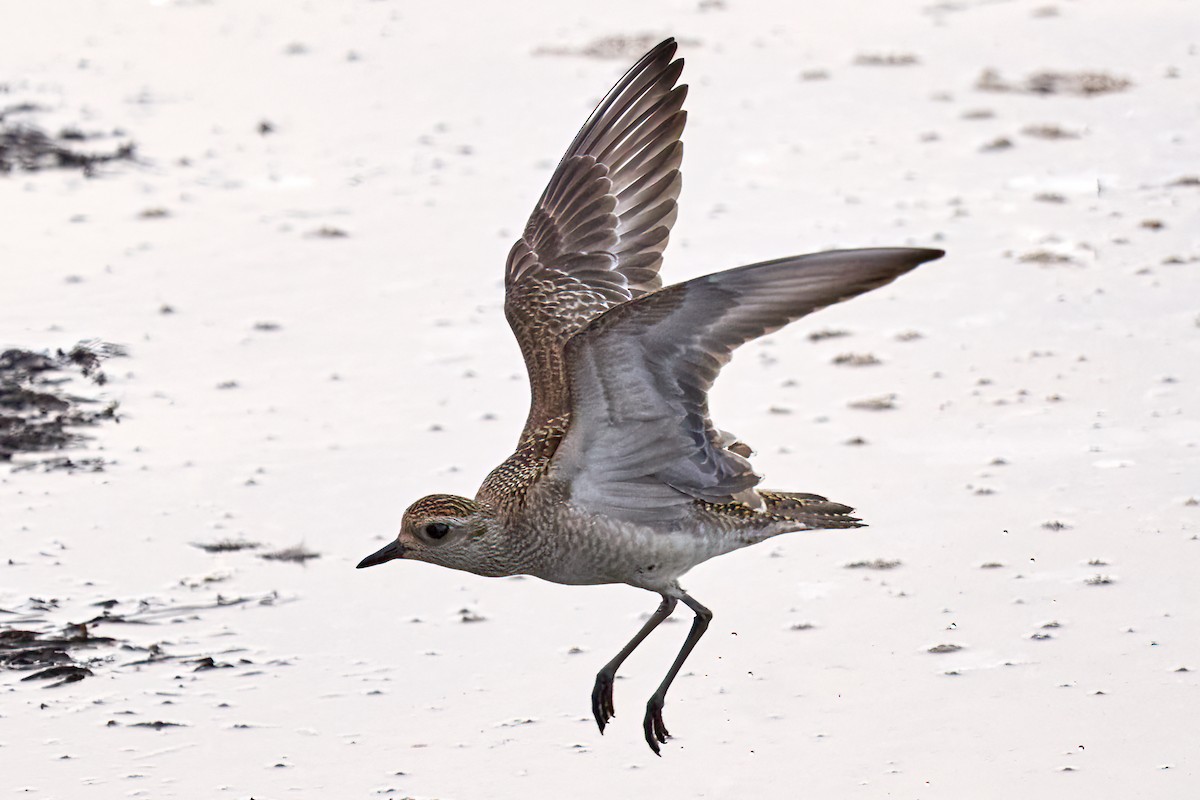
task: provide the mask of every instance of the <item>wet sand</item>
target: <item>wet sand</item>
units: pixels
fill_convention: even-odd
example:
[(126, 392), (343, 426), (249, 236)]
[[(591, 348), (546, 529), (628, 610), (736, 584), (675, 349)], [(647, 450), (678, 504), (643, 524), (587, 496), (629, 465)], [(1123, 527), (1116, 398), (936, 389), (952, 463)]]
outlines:
[[(105, 361), (103, 386), (77, 375), (63, 388), (118, 412), (65, 449), (16, 455), (0, 472), (0, 790), (29, 797), (795, 797), (963, 797), (1186, 796), (1196, 784), (1200, 598), (1200, 146), (1191, 4), (853, 4), (796, 14), (790, 5), (703, 2), (683, 7), (609, 3), (601, 13), (540, 2), (445, 10), (392, 3), (267, 7), (223, 3), (82, 4), (65, 20), (31, 3), (10, 10), (16, 36), (0, 53), (1, 107), (36, 104), (31, 121), (65, 146), (108, 154), (131, 142), (137, 157), (0, 174), (6, 236), (0, 237), (0, 348), (50, 352), (92, 339), (122, 345), (128, 356)], [(503, 258), (562, 150), (595, 101), (646, 44), (668, 34), (680, 38), (691, 90), (681, 211), (663, 271), (668, 282), (780, 255), (838, 247), (933, 245), (949, 255), (884, 289), (814, 316), (741, 350), (714, 390), (714, 418), (754, 446), (766, 487), (817, 492), (857, 507), (870, 528), (786, 536), (698, 567), (684, 583), (717, 617), (669, 696), (665, 716), (674, 737), (657, 760), (640, 737), (641, 710), (685, 633), (685, 623), (667, 624), (630, 659), (616, 687), (617, 717), (602, 738), (588, 712), (592, 678), (658, 601), (629, 587), (558, 587), (530, 579), (489, 580), (410, 563), (355, 573), (354, 564), (393, 534), (405, 504), (431, 490), (468, 494), (511, 449), (528, 407), (523, 363), (501, 315)], [(100, 461), (103, 471), (19, 469), (49, 457)]]

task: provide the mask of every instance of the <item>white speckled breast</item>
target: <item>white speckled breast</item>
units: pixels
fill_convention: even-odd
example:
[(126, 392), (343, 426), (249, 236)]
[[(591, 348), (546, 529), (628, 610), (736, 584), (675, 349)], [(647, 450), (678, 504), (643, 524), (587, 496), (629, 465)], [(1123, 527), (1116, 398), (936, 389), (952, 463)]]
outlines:
[(684, 528), (670, 532), (584, 513), (563, 504), (558, 507), (549, 525), (541, 526), (535, 534), (544, 546), (536, 548), (529, 572), (542, 579), (565, 584), (589, 584), (622, 583), (657, 591), (674, 586), (679, 577), (703, 561), (746, 544), (720, 532)]

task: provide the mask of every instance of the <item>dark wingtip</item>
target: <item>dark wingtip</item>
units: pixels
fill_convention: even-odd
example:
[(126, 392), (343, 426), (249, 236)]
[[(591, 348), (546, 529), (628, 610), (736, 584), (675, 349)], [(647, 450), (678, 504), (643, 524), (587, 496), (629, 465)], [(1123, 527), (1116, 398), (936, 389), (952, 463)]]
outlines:
[(674, 36), (666, 38), (654, 47), (643, 56), (643, 60), (647, 62), (651, 62), (657, 59), (661, 58), (673, 65), (678, 64), (678, 68), (682, 70), (683, 58), (675, 59), (675, 56), (678, 50), (678, 43)]
[(878, 248), (877, 251), (885, 251), (898, 260), (903, 264), (903, 271), (908, 271), (922, 264), (940, 259), (945, 255), (945, 251), (940, 249), (926, 248), (905, 248)]
[(677, 50), (678, 44), (674, 37), (667, 37), (651, 48), (636, 62), (635, 68), (651, 63), (662, 58), (665, 62), (670, 62)]
[[(945, 255), (945, 251), (940, 249), (899, 247), (901, 248), (873, 248), (860, 251), (865, 254), (870, 253), (878, 254), (884, 257), (879, 265), (884, 267), (884, 272), (887, 276), (883, 283), (887, 283), (899, 276), (911, 271), (920, 265), (940, 259)], [(855, 251), (844, 251), (850, 253)]]

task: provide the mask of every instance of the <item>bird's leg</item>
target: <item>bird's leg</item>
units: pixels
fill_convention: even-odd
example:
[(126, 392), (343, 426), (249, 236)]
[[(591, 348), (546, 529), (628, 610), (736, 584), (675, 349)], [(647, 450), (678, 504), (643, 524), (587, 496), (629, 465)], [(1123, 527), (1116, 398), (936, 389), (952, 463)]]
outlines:
[(645, 638), (673, 612), (677, 602), (676, 598), (665, 595), (656, 610), (638, 632), (620, 652), (600, 670), (596, 677), (592, 695), (592, 706), (595, 719), (602, 734), (609, 719), (615, 716), (613, 701), (613, 683), (618, 669), (626, 659), (642, 642)]
[(674, 662), (661, 684), (648, 701), (646, 713), (643, 723), (646, 741), (655, 754), (661, 756), (659, 744), (665, 743), (669, 734), (662, 720), (662, 712), (666, 693), (687, 658), (708, 627), (713, 615), (711, 611), (683, 592), (680, 599), (696, 613), (692, 626)]

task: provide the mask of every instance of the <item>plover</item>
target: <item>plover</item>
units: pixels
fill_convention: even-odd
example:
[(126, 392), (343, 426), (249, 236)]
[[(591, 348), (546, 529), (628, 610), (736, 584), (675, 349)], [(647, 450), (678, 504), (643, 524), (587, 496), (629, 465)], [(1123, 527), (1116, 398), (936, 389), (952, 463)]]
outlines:
[(646, 707), (643, 726), (646, 741), (657, 755), (669, 736), (661, 715), (667, 690), (713, 618), (710, 611), (680, 587), (679, 577), (707, 559), (792, 531), (860, 527), (850, 508), (815, 494), (761, 490), (746, 443), (715, 426), (709, 415), (707, 392), (736, 347), (814, 311), (881, 286), (944, 252), (932, 249), (890, 248), (831, 251), (752, 264), (662, 288), (659, 268), (678, 205), (686, 85), (677, 85), (684, 64), (669, 38), (638, 60), (596, 107), (563, 156), (507, 261), (505, 312), (522, 351), (530, 378), (531, 407), (514, 454), (487, 476), (474, 499), (444, 494), (427, 495), (407, 508), (396, 539), (357, 564), (360, 569), (399, 559), (417, 560), (486, 576), (528, 575), (570, 585), (621, 583), (658, 593), (662, 601), (636, 635), (597, 673), (591, 708), (601, 733), (614, 714), (613, 681), (622, 662), (683, 601), (695, 614), (687, 639)]

